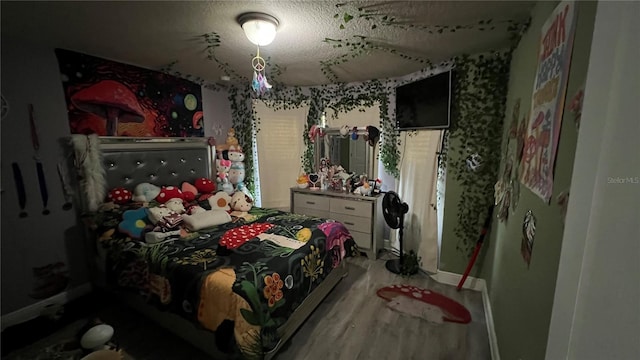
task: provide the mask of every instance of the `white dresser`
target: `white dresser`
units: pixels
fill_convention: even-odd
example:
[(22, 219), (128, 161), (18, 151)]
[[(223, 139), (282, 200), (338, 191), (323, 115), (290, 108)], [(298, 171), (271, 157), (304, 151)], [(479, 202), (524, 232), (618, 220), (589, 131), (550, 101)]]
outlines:
[(383, 245), (384, 222), (381, 208), (382, 196), (374, 196), (370, 197), (326, 190), (328, 191), (291, 188), (291, 212), (311, 216), (336, 220), (344, 224), (351, 234), (361, 251), (365, 252), (370, 259), (375, 259), (378, 251)]

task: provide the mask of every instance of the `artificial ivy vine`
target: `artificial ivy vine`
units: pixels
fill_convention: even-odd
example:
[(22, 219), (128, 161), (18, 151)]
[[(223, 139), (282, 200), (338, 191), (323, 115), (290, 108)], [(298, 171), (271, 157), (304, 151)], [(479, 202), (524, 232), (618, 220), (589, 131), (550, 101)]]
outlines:
[[(456, 249), (469, 254), (473, 249), (479, 230), (478, 226), (487, 214), (489, 207), (493, 202), (493, 186), (498, 176), (500, 160), (501, 135), (504, 121), (510, 61), (510, 51), (504, 51), (486, 55), (472, 56), (462, 56), (456, 59), (456, 77), (452, 107), (452, 124), (447, 141), (448, 145), (447, 168), (461, 187), (462, 191), (457, 206), (457, 224), (453, 231), (458, 239)], [(476, 153), (481, 160), (481, 165), (474, 171), (467, 165), (467, 159)]]
[(315, 171), (314, 154), (314, 147), (312, 142), (308, 135), (310, 130), (313, 125), (318, 125), (322, 113), (324, 108), (318, 89), (311, 89), (310, 99), (311, 99), (308, 113), (304, 129), (302, 136), (305, 144), (305, 150), (302, 156), (302, 166), (305, 173), (312, 173)]
[[(271, 91), (260, 98), (268, 107), (274, 110), (282, 110), (298, 108), (306, 104), (310, 106), (303, 135), (305, 150), (302, 156), (302, 170), (308, 173), (314, 171), (314, 147), (307, 135), (311, 126), (318, 123), (324, 109), (331, 109), (337, 112), (347, 112), (362, 107), (370, 107), (376, 103), (380, 103), (380, 124), (371, 124), (381, 126), (382, 130), (380, 143), (380, 157), (387, 173), (397, 178), (399, 174), (398, 165), (399, 153), (398, 149), (399, 139), (395, 126), (394, 118), (389, 113), (389, 97), (396, 87), (395, 81), (387, 81), (373, 80), (356, 84), (334, 84), (311, 87), (287, 87), (280, 85), (275, 85)], [(229, 98), (231, 105), (233, 123), (238, 139), (243, 144), (251, 144), (253, 134), (259, 130), (259, 120), (251, 105), (251, 101), (255, 98), (255, 94), (247, 87), (239, 87), (233, 84), (229, 89)], [(247, 174), (251, 174), (254, 164), (253, 157), (249, 158), (249, 153), (245, 151), (245, 164), (247, 168)], [(248, 187), (253, 191), (253, 185), (252, 181), (246, 181)]]
[[(303, 135), (305, 150), (302, 156), (302, 167), (305, 172), (314, 172), (314, 148), (307, 135), (311, 126), (318, 123), (323, 109), (333, 109), (336, 113), (379, 104), (381, 133), (380, 158), (386, 172), (395, 177), (399, 177), (400, 140), (395, 125), (395, 115), (391, 109), (390, 102), (397, 86), (421, 79), (422, 75), (439, 67), (455, 64), (457, 76), (453, 87), (454, 95), (452, 105), (452, 127), (445, 135), (439, 167), (440, 174), (447, 168), (463, 190), (457, 206), (458, 221), (454, 231), (458, 239), (457, 249), (466, 253), (472, 249), (478, 232), (478, 225), (493, 200), (493, 185), (497, 177), (500, 160), (500, 142), (508, 80), (510, 51), (481, 56), (463, 55), (437, 65), (429, 59), (401, 52), (391, 46), (361, 35), (346, 39), (325, 38), (324, 42), (335, 48), (344, 48), (347, 52), (334, 58), (319, 61), (321, 70), (331, 84), (311, 87), (286, 86), (273, 79), (286, 70), (268, 60), (274, 89), (260, 98), (273, 110), (298, 108), (307, 102), (310, 106)], [(250, 191), (255, 192), (253, 180), (254, 159), (253, 146), (260, 121), (251, 104), (256, 97), (249, 87), (247, 78), (240, 75), (226, 62), (219, 59), (215, 52), (221, 43), (219, 35), (213, 32), (202, 35), (207, 58), (234, 81), (227, 89), (232, 113), (232, 121), (238, 140), (245, 146), (246, 186)], [(340, 21), (340, 29), (345, 29), (353, 19), (361, 19), (369, 23), (369, 28), (387, 27), (407, 30), (414, 29), (431, 34), (453, 33), (460, 31), (488, 31), (503, 27), (510, 35), (514, 47), (530, 23), (510, 20), (498, 21), (483, 19), (474, 23), (454, 25), (430, 25), (412, 24), (370, 7), (356, 7), (346, 4), (337, 4), (336, 8), (343, 8), (334, 17)], [(383, 51), (424, 65), (420, 73), (407, 80), (372, 80), (354, 84), (341, 83), (333, 67), (374, 51)], [(213, 90), (221, 90), (222, 86), (174, 71), (175, 60), (161, 71), (193, 81)], [(465, 162), (470, 154), (479, 154), (483, 164), (477, 171), (471, 171)]]
[(334, 18), (341, 20), (339, 29), (346, 29), (348, 23), (354, 19), (363, 19), (367, 21), (371, 30), (381, 27), (391, 27), (404, 30), (413, 29), (423, 30), (431, 34), (454, 33), (458, 31), (490, 31), (494, 30), (498, 27), (502, 27), (506, 28), (507, 32), (519, 32), (522, 23), (511, 19), (494, 21), (492, 18), (482, 19), (472, 23), (452, 25), (426, 24), (417, 24), (406, 20), (408, 19), (400, 19), (390, 14), (381, 12), (377, 9), (370, 7), (361, 6), (356, 8), (354, 5), (349, 6), (347, 3), (338, 3), (335, 8), (343, 9), (343, 12), (334, 14)]
[(255, 134), (257, 131), (257, 117), (252, 104), (252, 91), (248, 85), (244, 87), (231, 86), (228, 91), (229, 93), (229, 100), (232, 113), (232, 122), (238, 141), (243, 147), (245, 158), (244, 162), (246, 170), (245, 185), (251, 193), (255, 194), (255, 187), (253, 173), (255, 169), (253, 151), (255, 139)]

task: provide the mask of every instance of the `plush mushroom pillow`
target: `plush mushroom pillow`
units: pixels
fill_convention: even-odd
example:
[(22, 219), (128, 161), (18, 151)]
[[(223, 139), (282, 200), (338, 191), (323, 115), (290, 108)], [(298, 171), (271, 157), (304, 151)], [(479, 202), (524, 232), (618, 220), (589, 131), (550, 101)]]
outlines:
[(108, 194), (108, 200), (111, 201), (116, 204), (121, 204), (119, 205), (125, 204), (131, 201), (132, 197), (133, 196), (131, 192), (125, 188), (121, 187), (119, 187), (112, 189)]
[(156, 196), (155, 200), (161, 204), (165, 203), (170, 200), (176, 198), (182, 199), (182, 193), (180, 189), (178, 187), (174, 186), (164, 186), (166, 187), (162, 187), (160, 193)]

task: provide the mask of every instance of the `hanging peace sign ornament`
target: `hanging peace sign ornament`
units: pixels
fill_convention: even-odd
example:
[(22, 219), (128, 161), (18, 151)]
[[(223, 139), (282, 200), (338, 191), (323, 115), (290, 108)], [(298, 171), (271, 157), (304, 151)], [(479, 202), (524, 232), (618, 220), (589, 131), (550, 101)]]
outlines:
[(262, 72), (265, 68), (266, 67), (266, 63), (264, 59), (261, 56), (260, 58), (259, 54), (253, 58), (252, 61), (252, 66), (255, 72)]
[(258, 47), (257, 55), (252, 59), (252, 67), (254, 71), (252, 83), (252, 88), (259, 96), (265, 93), (273, 87), (267, 80), (263, 72), (266, 67), (266, 62), (260, 55)]

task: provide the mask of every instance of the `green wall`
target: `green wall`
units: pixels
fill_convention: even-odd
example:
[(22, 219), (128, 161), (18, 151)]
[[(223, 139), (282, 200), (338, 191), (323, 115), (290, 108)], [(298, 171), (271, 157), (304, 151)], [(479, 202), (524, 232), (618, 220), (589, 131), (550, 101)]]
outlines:
[[(487, 282), (501, 359), (544, 359), (559, 261), (563, 230), (560, 206), (556, 202), (556, 196), (561, 192), (569, 189), (571, 178), (578, 132), (568, 107), (573, 96), (583, 84), (586, 74), (596, 8), (596, 2), (577, 2), (577, 23), (563, 120), (555, 168), (553, 195), (550, 204), (546, 204), (524, 186), (520, 187), (520, 199), (515, 212), (510, 211), (509, 219), (503, 222), (494, 221), (491, 231), (471, 275), (484, 278)], [(512, 55), (504, 130), (506, 136), (516, 98), (521, 98), (520, 119), (530, 109), (534, 75), (537, 65), (536, 57), (541, 27), (558, 2), (539, 2), (532, 11), (532, 22)], [(469, 259), (455, 249), (456, 240), (453, 231), (455, 224), (455, 205), (461, 191), (459, 184), (447, 179), (443, 236), (440, 269), (462, 274)], [(521, 228), (523, 217), (528, 210), (532, 210), (537, 219), (537, 227), (530, 268), (523, 260), (520, 254)]]

